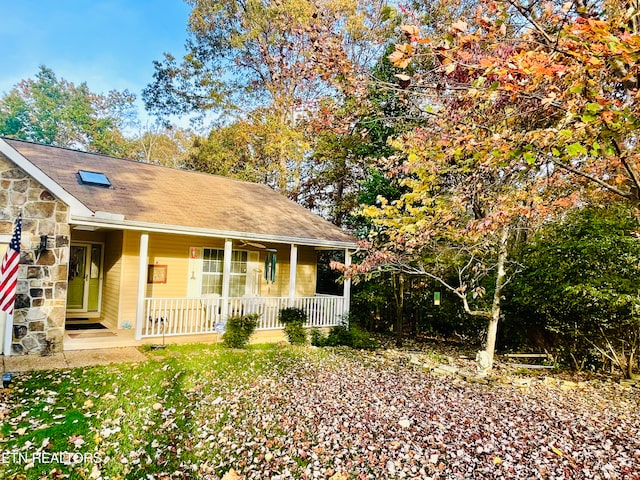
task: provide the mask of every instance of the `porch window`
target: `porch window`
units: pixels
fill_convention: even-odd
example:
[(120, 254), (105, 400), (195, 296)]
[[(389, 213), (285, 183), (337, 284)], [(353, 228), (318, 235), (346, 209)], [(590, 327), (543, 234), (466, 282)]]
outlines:
[[(201, 294), (222, 294), (223, 263), (224, 255), (224, 250), (203, 248), (202, 284)], [(229, 295), (232, 297), (240, 297), (245, 295), (247, 279), (247, 251), (233, 251), (231, 260), (230, 287)]]

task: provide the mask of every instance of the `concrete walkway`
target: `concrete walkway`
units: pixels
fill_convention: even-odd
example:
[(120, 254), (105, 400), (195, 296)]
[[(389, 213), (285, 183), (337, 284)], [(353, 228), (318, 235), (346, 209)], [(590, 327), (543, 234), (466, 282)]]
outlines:
[(136, 347), (123, 347), (121, 348), (113, 348), (90, 350), (86, 350), (66, 351), (48, 356), (1, 356), (2, 360), (2, 372), (18, 373), (36, 370), (45, 370), (83, 367), (116, 363), (134, 362), (135, 363), (146, 361), (147, 357)]

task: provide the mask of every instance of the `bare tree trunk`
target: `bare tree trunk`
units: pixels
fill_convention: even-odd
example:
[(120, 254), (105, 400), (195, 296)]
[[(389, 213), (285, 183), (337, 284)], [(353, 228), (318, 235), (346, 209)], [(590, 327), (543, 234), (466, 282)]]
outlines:
[(489, 362), (490, 369), (493, 364), (498, 325), (501, 309), (501, 298), (506, 276), (505, 265), (508, 253), (508, 242), (510, 230), (508, 226), (504, 226), (501, 233), (498, 256), (495, 288), (487, 333), (487, 337), (485, 349)]
[(403, 326), (404, 304), (404, 276), (401, 272), (393, 275), (394, 292), (396, 307), (396, 319), (395, 323), (396, 345), (398, 347), (402, 347), (403, 343)]

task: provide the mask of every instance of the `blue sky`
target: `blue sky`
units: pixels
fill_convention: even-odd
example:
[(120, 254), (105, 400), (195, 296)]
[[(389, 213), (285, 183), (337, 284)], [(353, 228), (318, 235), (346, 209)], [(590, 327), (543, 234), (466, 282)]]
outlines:
[(179, 57), (184, 53), (187, 20), (190, 9), (182, 0), (0, 0), (0, 95), (6, 93), (20, 80), (34, 77), (40, 65), (45, 65), (53, 70), (58, 78), (63, 78), (75, 84), (86, 82), (90, 90), (96, 93), (106, 93), (110, 90), (129, 90), (139, 98), (142, 90), (153, 79), (153, 60), (161, 60), (163, 52), (169, 52)]

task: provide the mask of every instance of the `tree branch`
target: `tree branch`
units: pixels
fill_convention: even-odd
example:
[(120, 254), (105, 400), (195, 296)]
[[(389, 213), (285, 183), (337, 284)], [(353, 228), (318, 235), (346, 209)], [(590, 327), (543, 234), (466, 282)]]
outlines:
[(507, 2), (515, 8), (522, 16), (526, 21), (532, 24), (535, 28), (545, 39), (549, 45), (553, 45), (555, 42), (536, 20), (532, 18), (528, 9), (526, 9), (519, 3), (512, 0), (507, 0)]
[[(610, 139), (619, 157), (621, 162), (625, 168), (632, 180), (635, 188), (635, 192), (640, 192), (640, 179), (637, 172), (633, 166), (627, 161), (625, 156), (618, 142), (615, 138)], [(628, 198), (632, 198), (633, 193), (631, 191)]]
[(632, 195), (631, 192), (626, 192), (617, 188), (598, 178), (592, 175), (574, 168), (556, 159), (552, 159), (553, 163), (557, 165), (561, 168), (582, 177), (594, 182), (615, 194), (627, 199), (632, 199)]
[(460, 289), (449, 284), (439, 276), (427, 271), (423, 268), (412, 268), (407, 271), (407, 266), (400, 266), (407, 273), (423, 275), (436, 281), (460, 298), (462, 300), (464, 309), (466, 313), (472, 316), (477, 316), (489, 319), (491, 318), (491, 313), (486, 311), (478, 310), (472, 310), (468, 302), (467, 294), (460, 291)]

